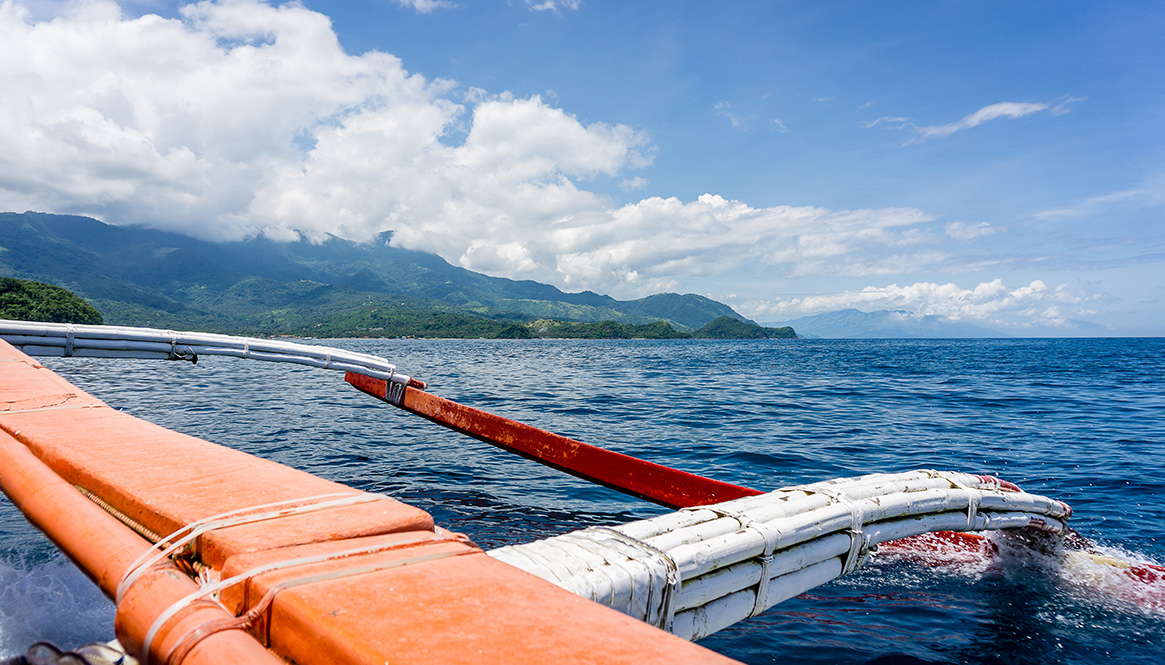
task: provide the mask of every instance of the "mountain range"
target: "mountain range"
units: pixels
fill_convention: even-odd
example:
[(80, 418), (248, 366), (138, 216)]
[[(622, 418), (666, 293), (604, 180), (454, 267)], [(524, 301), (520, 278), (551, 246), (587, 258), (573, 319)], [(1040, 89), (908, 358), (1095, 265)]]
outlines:
[[(803, 337), (840, 338), (979, 338), (1008, 336), (976, 324), (902, 311), (863, 311), (847, 309), (757, 326), (726, 305), (699, 295), (664, 293), (626, 302), (588, 291), (570, 294), (548, 284), (487, 276), (450, 264), (437, 255), (392, 247), (390, 232), (364, 244), (333, 237), (322, 243), (278, 242), (263, 238), (217, 244), (155, 229), (111, 225), (88, 217), (28, 212), (0, 214), (0, 275), (66, 287), (97, 307), (107, 324), (261, 334), (299, 334), (315, 336), (378, 335), (404, 330), (409, 334), (463, 336), (511, 336), (506, 326), (525, 325), (536, 333), (564, 336), (667, 336), (667, 329), (647, 326), (664, 321), (683, 335), (717, 322), (707, 333), (734, 336), (792, 336), (792, 331), (777, 335), (776, 330), (788, 325)], [(611, 321), (620, 325), (600, 329), (574, 325)], [(740, 322), (743, 326), (726, 326), (721, 317)]]
[(680, 331), (693, 331), (723, 316), (752, 324), (725, 304), (697, 295), (664, 293), (626, 302), (592, 292), (568, 293), (546, 284), (486, 276), (452, 265), (436, 255), (393, 247), (389, 232), (363, 245), (334, 237), (322, 243), (280, 242), (257, 238), (236, 242), (213, 243), (154, 229), (110, 225), (87, 217), (30, 212), (0, 214), (0, 275), (64, 286), (96, 306), (107, 324), (266, 334), (308, 334), (330, 332), (359, 320), (375, 335), (377, 321), (441, 317), (441, 323), (472, 332), (479, 321), (531, 322), (541, 319), (578, 322), (614, 321), (629, 326), (665, 321)]

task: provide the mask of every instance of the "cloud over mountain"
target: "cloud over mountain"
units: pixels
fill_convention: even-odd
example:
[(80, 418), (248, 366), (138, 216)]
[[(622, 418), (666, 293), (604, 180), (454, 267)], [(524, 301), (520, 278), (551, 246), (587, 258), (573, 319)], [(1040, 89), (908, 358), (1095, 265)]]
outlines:
[(840, 257), (861, 244), (900, 249), (918, 243), (916, 226), (929, 218), (917, 210), (832, 211), (809, 207), (754, 208), (710, 194), (691, 202), (653, 197), (621, 207), (586, 187), (595, 177), (619, 178), (652, 162), (649, 138), (627, 125), (588, 124), (540, 99), (462, 90), (454, 83), (407, 72), (395, 56), (375, 51), (353, 56), (344, 52), (327, 18), (294, 3), (274, 7), (255, 0), (183, 6), (181, 19), (123, 17), (116, 3), (82, 2), (52, 21), (33, 21), (19, 4), (6, 2), (0, 12), (4, 82), (0, 108), (0, 206), (95, 214), (113, 222), (146, 224), (210, 239), (235, 239), (262, 233), (277, 238), (340, 236), (361, 241), (393, 228), (398, 245), (433, 251), (474, 270), (538, 279), (572, 288), (649, 290), (672, 285), (687, 275), (728, 270), (749, 261), (788, 265), (791, 273), (808, 274), (823, 270), (870, 271)]
[(847, 309), (859, 309), (863, 311), (902, 309), (923, 316), (936, 316), (953, 321), (974, 321), (997, 326), (1017, 334), (1034, 327), (1045, 333), (1057, 330), (1069, 330), (1077, 324), (1069, 318), (1068, 311), (1078, 312), (1098, 299), (1075, 291), (1063, 283), (1053, 288), (1039, 280), (1011, 289), (999, 278), (967, 289), (952, 283), (919, 282), (902, 286), (892, 284), (885, 287), (869, 287), (856, 291), (800, 298), (790, 298), (759, 306), (766, 320), (791, 320), (796, 315), (812, 314)]
[[(977, 244), (998, 230), (988, 223), (948, 220), (908, 206), (841, 210), (815, 206), (754, 205), (712, 192), (693, 198), (657, 195), (617, 200), (607, 193), (662, 187), (646, 172), (658, 155), (647, 132), (624, 124), (585, 121), (539, 96), (486, 91), (408, 71), (397, 56), (374, 50), (354, 55), (345, 51), (329, 18), (294, 2), (275, 6), (259, 0), (208, 0), (182, 7), (176, 18), (126, 16), (112, 0), (84, 0), (66, 5), (55, 18), (36, 19), (18, 2), (0, 1), (0, 209), (86, 214), (119, 224), (142, 224), (217, 241), (253, 237), (324, 239), (329, 234), (363, 242), (391, 229), (395, 246), (436, 252), (453, 263), (493, 275), (537, 280), (571, 290), (591, 289), (627, 298), (665, 290), (695, 290), (702, 279), (749, 269), (777, 281), (814, 277), (872, 279), (965, 266), (951, 243)], [(939, 136), (999, 118), (1057, 111), (1053, 104), (996, 105), (945, 126), (915, 129)], [(528, 9), (577, 10), (579, 2), (527, 2)], [(421, 12), (444, 7), (447, 2), (401, 2)]]

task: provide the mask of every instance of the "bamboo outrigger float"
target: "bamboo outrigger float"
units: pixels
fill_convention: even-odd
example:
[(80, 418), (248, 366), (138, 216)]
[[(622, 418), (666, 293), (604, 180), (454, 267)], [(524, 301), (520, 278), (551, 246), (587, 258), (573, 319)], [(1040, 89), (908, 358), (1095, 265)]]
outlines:
[[(116, 635), (129, 653), (145, 663), (516, 663), (553, 659), (559, 663), (734, 662), (689, 642), (855, 569), (879, 543), (934, 532), (1012, 529), (1063, 534), (1069, 507), (991, 477), (929, 471), (863, 476), (763, 493), (614, 453), (440, 398), (381, 358), (321, 347), (199, 333), (0, 321), (0, 383), (0, 488), (117, 604)], [(427, 513), (383, 495), (365, 493), (268, 461), (159, 427), (119, 412), (66, 382), (14, 347), (40, 355), (188, 359), (215, 354), (292, 362), (345, 371), (347, 381), (370, 395), (458, 431), (589, 480), (681, 511), (634, 523), (590, 530), (488, 552), (436, 525)]]

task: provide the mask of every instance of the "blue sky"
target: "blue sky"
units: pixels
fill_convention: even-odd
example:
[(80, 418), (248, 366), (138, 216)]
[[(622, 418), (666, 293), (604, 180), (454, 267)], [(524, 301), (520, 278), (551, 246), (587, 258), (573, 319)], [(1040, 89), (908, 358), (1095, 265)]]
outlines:
[(329, 232), (359, 241), (390, 228), (401, 246), (432, 251), (473, 270), (631, 298), (659, 291), (697, 292), (726, 302), (758, 321), (773, 322), (849, 307), (942, 315), (1018, 335), (1165, 335), (1165, 6), (1154, 2), (660, 2), (305, 0), (301, 3), (0, 2), (0, 208), (90, 214), (113, 223), (143, 223), (217, 240), (254, 235), (318, 238)]

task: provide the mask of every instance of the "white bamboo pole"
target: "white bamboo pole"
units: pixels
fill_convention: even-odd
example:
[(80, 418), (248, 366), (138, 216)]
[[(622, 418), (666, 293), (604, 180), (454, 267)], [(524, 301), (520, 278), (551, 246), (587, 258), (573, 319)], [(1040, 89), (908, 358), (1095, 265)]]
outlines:
[(395, 366), (382, 357), (330, 347), (264, 339), (195, 332), (180, 332), (156, 329), (0, 320), (0, 337), (30, 355), (157, 359), (194, 359), (199, 355), (217, 355), (296, 364), (341, 371), (348, 371), (407, 384), (410, 378), (396, 372)]

